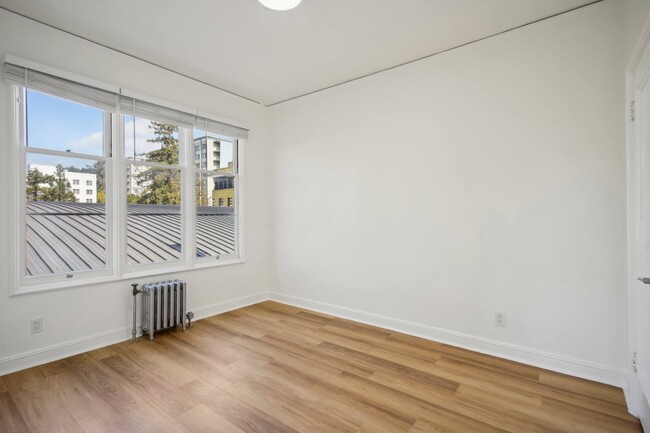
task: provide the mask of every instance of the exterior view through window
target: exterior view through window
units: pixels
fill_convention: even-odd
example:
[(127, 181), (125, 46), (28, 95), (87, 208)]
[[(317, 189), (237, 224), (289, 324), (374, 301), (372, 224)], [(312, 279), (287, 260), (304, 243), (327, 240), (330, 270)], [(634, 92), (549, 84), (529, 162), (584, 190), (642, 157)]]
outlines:
[[(105, 118), (110, 115), (102, 110), (27, 89), (24, 94), (27, 121), (25, 149), (25, 273), (29, 276), (39, 276), (60, 273), (106, 269), (107, 265), (106, 212), (106, 157), (105, 150), (110, 142), (110, 130), (105, 130)], [(90, 180), (98, 186), (97, 190), (88, 190), (71, 187)], [(73, 153), (76, 157), (67, 157)]]
[(15, 84), (16, 99), (17, 177), (17, 199), (21, 204), (17, 213), (20, 228), (17, 232), (16, 284), (18, 288), (33, 285), (60, 286), (80, 278), (119, 278), (132, 272), (153, 274), (172, 265), (184, 270), (198, 264), (223, 263), (239, 259), (239, 151), (241, 139), (247, 137), (246, 130), (202, 117), (86, 86), (17, 66), (6, 65), (7, 78)]

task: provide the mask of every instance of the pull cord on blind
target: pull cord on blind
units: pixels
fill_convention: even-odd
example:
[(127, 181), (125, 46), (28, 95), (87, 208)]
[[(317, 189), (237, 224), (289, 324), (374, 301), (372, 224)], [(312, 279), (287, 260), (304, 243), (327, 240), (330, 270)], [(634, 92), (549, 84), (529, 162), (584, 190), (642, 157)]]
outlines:
[(243, 128), (148, 102), (142, 100), (124, 96), (108, 91), (54, 76), (21, 66), (5, 63), (5, 73), (6, 79), (24, 87), (43, 92), (111, 112), (116, 112), (118, 107), (123, 114), (135, 115), (153, 120), (176, 125), (187, 128), (201, 128), (205, 127), (207, 131), (236, 138), (248, 139), (248, 130)]

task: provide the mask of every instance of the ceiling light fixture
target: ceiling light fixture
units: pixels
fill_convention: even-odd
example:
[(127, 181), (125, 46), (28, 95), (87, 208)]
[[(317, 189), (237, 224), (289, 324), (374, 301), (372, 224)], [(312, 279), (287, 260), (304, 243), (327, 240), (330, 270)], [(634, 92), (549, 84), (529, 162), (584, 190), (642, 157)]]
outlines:
[(301, 0), (258, 0), (262, 5), (269, 9), (280, 11), (286, 11), (294, 8), (298, 6), (301, 2)]

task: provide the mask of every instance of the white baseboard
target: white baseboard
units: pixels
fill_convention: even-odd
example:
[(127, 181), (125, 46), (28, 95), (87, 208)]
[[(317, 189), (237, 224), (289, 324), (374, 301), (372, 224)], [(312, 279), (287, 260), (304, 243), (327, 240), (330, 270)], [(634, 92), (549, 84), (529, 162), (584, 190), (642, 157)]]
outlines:
[(270, 299), (271, 292), (264, 292), (231, 300), (195, 309), (191, 309), (195, 315), (193, 319), (198, 320), (224, 313), (230, 311), (259, 303)]
[[(198, 320), (248, 306), (271, 299), (283, 303), (320, 312), (334, 316), (356, 321), (439, 342), (445, 343), (479, 352), (603, 383), (625, 388), (625, 373), (611, 368), (558, 355), (433, 327), (339, 306), (280, 293), (263, 292), (257, 294), (194, 309), (195, 320)], [(131, 326), (122, 328), (0, 359), (0, 376), (121, 342), (131, 338)]]
[[(0, 359), (0, 376), (28, 368), (40, 365), (128, 340), (132, 337), (132, 326), (121, 328), (62, 343), (12, 356)], [(269, 299), (269, 291), (257, 294), (235, 299), (192, 310), (195, 314), (195, 321), (211, 316), (258, 303)], [(139, 325), (136, 332), (141, 335)]]
[(438, 342), (444, 343), (474, 351), (582, 378), (619, 387), (624, 387), (626, 382), (625, 373), (609, 367), (567, 357), (492, 340), (393, 318), (285, 294), (273, 292), (269, 295), (271, 300), (363, 323)]
[(0, 376), (28, 368), (44, 364), (61, 359), (96, 349), (121, 342), (131, 338), (132, 327), (125, 327), (74, 340), (24, 353), (4, 358), (0, 360)]

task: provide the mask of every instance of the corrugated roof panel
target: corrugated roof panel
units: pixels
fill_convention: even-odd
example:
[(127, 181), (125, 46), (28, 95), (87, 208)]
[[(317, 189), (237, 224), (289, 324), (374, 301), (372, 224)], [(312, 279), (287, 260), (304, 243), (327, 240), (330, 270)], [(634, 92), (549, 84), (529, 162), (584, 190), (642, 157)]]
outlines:
[[(106, 221), (104, 204), (49, 202), (29, 202), (27, 206), (26, 273), (31, 276), (45, 275), (92, 269), (103, 269), (106, 265)], [(145, 205), (128, 205), (127, 227), (127, 264), (134, 265), (179, 260), (181, 256), (181, 236), (182, 224), (179, 206)], [(233, 253), (235, 242), (234, 216), (232, 208), (214, 207), (197, 207), (197, 254), (210, 256)]]

